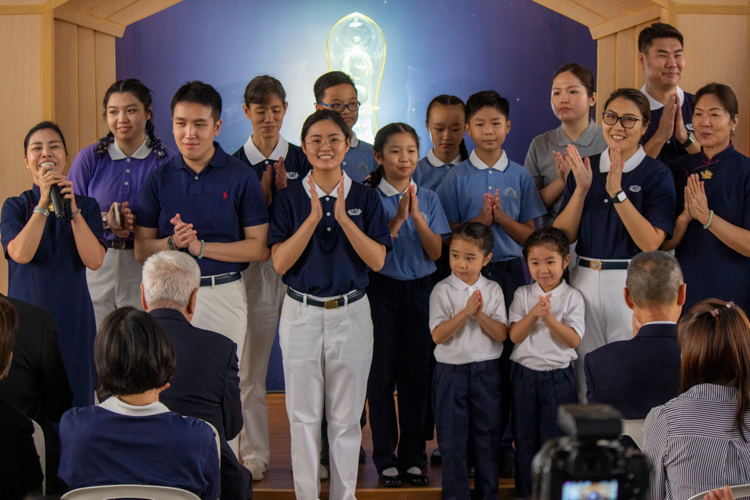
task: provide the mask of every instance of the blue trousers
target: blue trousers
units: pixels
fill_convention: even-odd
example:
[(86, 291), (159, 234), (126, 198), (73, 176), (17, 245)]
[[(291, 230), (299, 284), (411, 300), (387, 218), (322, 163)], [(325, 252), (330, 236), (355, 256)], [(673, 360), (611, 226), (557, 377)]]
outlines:
[(532, 490), (532, 481), (531, 466), (533, 458), (547, 440), (564, 435), (557, 423), (558, 406), (577, 403), (577, 388), (575, 372), (572, 366), (548, 371), (538, 371), (527, 368), (520, 364), (511, 361), (512, 411), (512, 425), (515, 442), (516, 466), (516, 498), (530, 498)]
[(503, 431), (499, 417), (502, 406), (500, 364), (498, 359), (458, 365), (437, 362), (433, 376), (432, 404), (436, 422), (437, 436), (443, 458), (442, 467), (442, 500), (468, 500), (472, 498), (467, 467), (467, 449), (471, 446), (475, 459), (474, 498), (484, 500), (497, 500), (501, 451), (500, 440)]
[[(369, 416), (373, 442), (373, 461), (379, 473), (390, 467), (397, 467), (403, 472), (414, 466), (419, 467), (425, 414), (428, 404), (429, 365), (432, 354), (432, 339), (429, 328), (429, 298), (433, 286), (431, 277), (407, 281), (397, 280), (371, 271), (367, 293), (370, 301), (373, 326), (373, 355), (368, 384)], [(393, 396), (395, 387), (398, 389), (398, 422)]]

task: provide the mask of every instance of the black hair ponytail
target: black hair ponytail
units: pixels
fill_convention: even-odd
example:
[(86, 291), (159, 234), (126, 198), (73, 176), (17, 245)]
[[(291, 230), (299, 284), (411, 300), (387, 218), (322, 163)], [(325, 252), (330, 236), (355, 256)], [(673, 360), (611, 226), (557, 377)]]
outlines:
[(462, 162), (468, 160), (469, 156), (468, 150), (465, 143), (465, 139), (464, 141), (463, 137), (459, 146), (460, 161)]

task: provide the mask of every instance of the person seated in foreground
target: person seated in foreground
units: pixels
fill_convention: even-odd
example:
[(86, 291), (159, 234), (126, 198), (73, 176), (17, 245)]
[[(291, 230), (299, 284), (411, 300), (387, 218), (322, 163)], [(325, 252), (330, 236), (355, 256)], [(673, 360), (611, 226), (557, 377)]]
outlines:
[(644, 453), (653, 463), (650, 500), (685, 499), (697, 494), (726, 485), (741, 485), (750, 483), (750, 363), (750, 322), (742, 309), (731, 302), (715, 299), (708, 299), (697, 304), (680, 321), (678, 335), (682, 358), (680, 395), (666, 403), (651, 410), (644, 424)]
[(644, 419), (652, 407), (663, 404), (679, 394), (680, 374), (680, 349), (677, 339), (677, 324), (686, 296), (686, 287), (679, 264), (673, 256), (663, 251), (653, 251), (636, 254), (628, 266), (624, 299), (628, 307), (633, 310), (633, 338), (605, 345), (586, 355), (584, 362), (588, 402), (610, 404), (619, 410), (625, 419)]
[(160, 401), (172, 410), (183, 415), (202, 419), (212, 424), (221, 438), (221, 467), (222, 499), (233, 500), (247, 500), (253, 497), (251, 472), (240, 465), (228, 442), (238, 435), (243, 425), (239, 383), (236, 343), (221, 334), (197, 328), (191, 325), (200, 283), (200, 269), (195, 259), (185, 253), (162, 251), (150, 256), (144, 264), (142, 272), (142, 295), (143, 307), (152, 315), (167, 334), (179, 361), (168, 390), (160, 394)]
[(167, 388), (176, 366), (175, 352), (165, 332), (152, 316), (131, 307), (116, 309), (104, 321), (96, 337), (94, 349), (96, 371), (104, 390), (114, 395), (97, 407), (73, 408), (64, 414), (60, 423), (61, 463), (58, 475), (70, 490), (91, 486), (125, 484), (143, 484), (175, 487), (190, 491), (206, 500), (216, 500), (220, 494), (219, 456), (213, 430), (204, 421), (172, 412), (159, 401), (159, 394)]

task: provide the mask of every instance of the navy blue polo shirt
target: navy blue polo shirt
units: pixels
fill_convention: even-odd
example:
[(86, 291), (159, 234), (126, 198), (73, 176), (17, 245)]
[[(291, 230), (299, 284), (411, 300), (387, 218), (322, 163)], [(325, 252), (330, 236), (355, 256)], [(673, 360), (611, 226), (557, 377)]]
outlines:
[[(655, 134), (657, 130), (664, 111), (664, 106), (647, 94), (645, 84), (641, 91), (649, 100), (651, 112), (651, 116), (649, 124), (646, 131), (641, 140), (641, 144), (645, 145)], [(665, 144), (656, 159), (669, 166), (675, 160), (681, 157), (689, 154), (673, 135)], [(694, 100), (694, 95), (683, 91), (678, 86), (678, 92), (682, 98), (681, 111), (684, 123), (689, 132), (693, 132), (692, 120)]]
[[(218, 143), (214, 142), (216, 150), (208, 165), (198, 174), (185, 164), (182, 155), (177, 155), (154, 170), (147, 179), (141, 193), (140, 206), (137, 222), (138, 226), (158, 229), (158, 239), (174, 234), (174, 227), (170, 221), (178, 212), (184, 222), (193, 224), (198, 238), (210, 242), (227, 243), (245, 240), (244, 228), (269, 223), (269, 218), (264, 196), (257, 176), (241, 161), (225, 153)], [(197, 261), (204, 276), (243, 271), (249, 264), (224, 262), (204, 258)]]
[[(733, 301), (746, 310), (750, 307), (750, 258), (743, 256), (725, 244), (696, 220), (691, 220), (681, 243), (675, 250), (675, 255), (681, 265), (687, 287), (687, 301), (683, 310), (687, 311), (693, 305), (702, 300), (715, 297)], [(682, 212), (684, 205), (684, 189), (689, 175), (697, 173), (704, 185), (709, 208), (718, 216), (737, 227), (750, 230), (750, 158), (738, 153), (731, 144), (728, 148), (709, 160), (702, 152), (681, 158), (673, 164), (677, 195), (677, 211)]]
[[(263, 156), (252, 141), (252, 137), (249, 138), (247, 142), (232, 155), (253, 168), (257, 174), (259, 181), (269, 165), (273, 167), (278, 161), (280, 157), (284, 157), (284, 166), (286, 171), (288, 184), (295, 182), (300, 182), (312, 168), (308, 161), (306, 156), (300, 147), (290, 143), (281, 136), (279, 136), (279, 140), (274, 150), (268, 158)], [(275, 182), (276, 172), (272, 167), (271, 176), (271, 184), (272, 196), (275, 197), (276, 193), (276, 186)]]
[[(593, 175), (592, 184), (586, 196), (579, 228), (576, 252), (580, 256), (597, 259), (629, 259), (641, 252), (624, 226), (606, 189), (606, 181), (610, 166), (609, 148), (602, 153), (589, 157)], [(622, 177), (622, 189), (635, 207), (654, 227), (664, 230), (669, 238), (674, 230), (676, 196), (673, 177), (668, 167), (659, 161), (647, 156), (640, 146), (638, 152), (625, 162)], [(565, 209), (576, 187), (575, 175), (569, 175), (559, 214)]]
[[(369, 283), (366, 265), (356, 252), (334, 216), (334, 205), (336, 201), (336, 190), (328, 195), (318, 188), (318, 194), (323, 210), (323, 216), (299, 259), (282, 277), (284, 283), (296, 291), (322, 297), (342, 295), (356, 289), (364, 289)], [(387, 251), (392, 247), (387, 218), (377, 192), (373, 189), (354, 182), (344, 173), (346, 204), (347, 213), (352, 220), (371, 239), (386, 246)], [(272, 218), (268, 239), (269, 246), (286, 240), (299, 229), (311, 212), (311, 201), (309, 193), (302, 187), (308, 184), (306, 179), (301, 183), (293, 183), (280, 192), (272, 203)]]

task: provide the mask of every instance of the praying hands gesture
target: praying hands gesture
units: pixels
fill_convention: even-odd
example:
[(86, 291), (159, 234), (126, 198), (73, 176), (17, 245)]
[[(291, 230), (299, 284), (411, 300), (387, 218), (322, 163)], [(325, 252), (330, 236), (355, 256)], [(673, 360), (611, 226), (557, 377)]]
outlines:
[(698, 174), (692, 174), (688, 179), (687, 185), (685, 189), (685, 205), (687, 210), (689, 208), (690, 215), (704, 226), (708, 224), (710, 217), (710, 212), (705, 191), (704, 183), (698, 180)]
[(619, 148), (612, 151), (611, 165), (607, 176), (606, 187), (607, 192), (610, 198), (614, 198), (622, 189), (622, 176), (624, 165), (622, 158), (621, 150)]
[(191, 254), (196, 256), (200, 254), (201, 250), (201, 243), (197, 236), (197, 231), (193, 229), (193, 224), (189, 224), (182, 221), (179, 213), (169, 221), (173, 224), (174, 228), (173, 242), (178, 249), (188, 248), (188, 250)]
[(263, 173), (260, 181), (263, 191), (267, 206), (270, 206), (272, 202), (271, 180), (273, 176), (273, 172), (275, 172), (275, 180), (274, 182), (277, 194), (283, 188), (287, 187), (287, 177), (284, 162), (284, 158), (280, 157), (278, 161), (273, 166), (269, 164)]
[(546, 295), (539, 295), (539, 301), (532, 309), (530, 313), (535, 317), (544, 321), (551, 313), (551, 304), (550, 299), (552, 294), (551, 292)]

